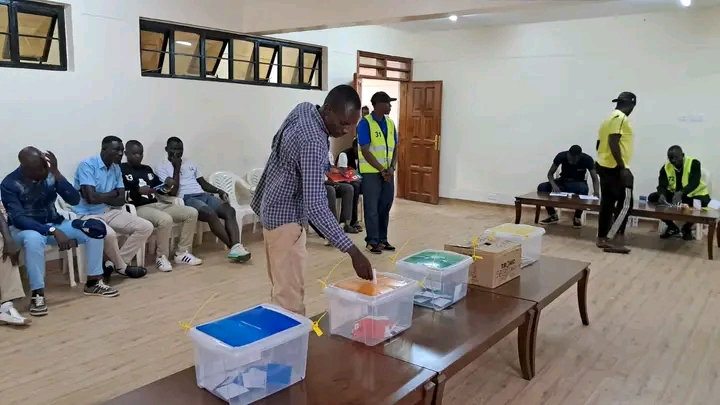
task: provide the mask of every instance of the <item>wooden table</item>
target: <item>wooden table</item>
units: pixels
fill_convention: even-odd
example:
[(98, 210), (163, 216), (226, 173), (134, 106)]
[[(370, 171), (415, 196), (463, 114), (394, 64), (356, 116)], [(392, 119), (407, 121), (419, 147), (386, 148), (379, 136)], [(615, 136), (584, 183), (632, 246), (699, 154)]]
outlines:
[(404, 361), (439, 373), (435, 381), (437, 385), (434, 404), (441, 405), (446, 380), (452, 377), (513, 331), (518, 329), (518, 350), (523, 378), (528, 379), (532, 378), (531, 367), (531, 340), (535, 306), (533, 302), (473, 289), (469, 289), (466, 297), (446, 310), (438, 311), (415, 306), (412, 327), (390, 340), (370, 348), (377, 353)]
[[(649, 203), (642, 204), (638, 201), (634, 201), (634, 205), (630, 215), (653, 219), (695, 223), (708, 225), (709, 229), (707, 241), (708, 258), (713, 261), (713, 242), (716, 232), (718, 233), (718, 246), (720, 246), (720, 228), (717, 228), (717, 223), (720, 218), (720, 212), (716, 210), (697, 210), (674, 207), (657, 206)], [(576, 196), (570, 197), (551, 197), (548, 193), (533, 192), (515, 197), (516, 218), (515, 223), (520, 223), (522, 212), (522, 205), (534, 205), (536, 208), (534, 222), (538, 224), (541, 208), (545, 206), (578, 210), (600, 211), (600, 205), (598, 200), (582, 200)]]
[(531, 377), (535, 375), (535, 352), (540, 313), (547, 306), (575, 284), (577, 284), (578, 308), (583, 325), (589, 325), (589, 319), (587, 311), (587, 288), (590, 270), (588, 262), (545, 256), (541, 256), (540, 260), (523, 269), (519, 277), (494, 289), (474, 286), (469, 287), (533, 302), (535, 306), (534, 319), (532, 325), (530, 351), (530, 373)]
[[(430, 405), (434, 401), (436, 373), (418, 366), (376, 353), (351, 341), (326, 335), (318, 337), (312, 332), (309, 343), (306, 379), (253, 404), (262, 405), (345, 405), (368, 404)], [(209, 392), (197, 386), (194, 366), (111, 400), (105, 405), (222, 405), (226, 403)]]

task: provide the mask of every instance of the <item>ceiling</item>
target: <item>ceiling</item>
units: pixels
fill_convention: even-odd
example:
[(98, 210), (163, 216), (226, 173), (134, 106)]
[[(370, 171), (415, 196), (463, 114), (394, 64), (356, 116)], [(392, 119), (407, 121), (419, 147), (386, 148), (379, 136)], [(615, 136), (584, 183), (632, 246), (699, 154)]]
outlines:
[[(530, 23), (604, 17), (664, 11), (682, 8), (679, 4), (679, 0), (558, 0), (556, 5), (541, 4), (524, 8), (519, 11), (479, 14), (459, 16), (457, 21), (453, 22), (446, 17), (438, 19), (419, 20), (393, 23), (384, 26), (408, 32), (440, 31), (458, 29), (469, 29), (486, 26)], [(720, 6), (720, 0), (693, 0), (691, 8)]]

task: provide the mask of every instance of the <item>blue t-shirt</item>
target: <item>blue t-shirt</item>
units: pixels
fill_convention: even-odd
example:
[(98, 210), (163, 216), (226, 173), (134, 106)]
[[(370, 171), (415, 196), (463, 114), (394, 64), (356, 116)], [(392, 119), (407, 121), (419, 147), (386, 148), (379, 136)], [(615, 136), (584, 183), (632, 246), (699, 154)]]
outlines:
[[(357, 126), (357, 139), (359, 146), (362, 146), (370, 144), (370, 127), (367, 119), (363, 117), (359, 122)], [(379, 125), (386, 138), (387, 136), (387, 120), (385, 116), (378, 120), (377, 116), (373, 116), (376, 121)], [(394, 136), (396, 146), (398, 142), (398, 133), (396, 128)]]
[[(95, 156), (82, 161), (78, 166), (74, 178), (74, 187), (79, 191), (83, 185), (93, 186), (98, 193), (106, 193), (116, 189), (123, 189), (124, 187), (120, 166), (114, 163), (108, 168), (99, 156)], [(89, 204), (83, 197), (79, 204), (71, 208), (77, 215), (98, 215), (104, 213), (106, 208), (106, 204)]]

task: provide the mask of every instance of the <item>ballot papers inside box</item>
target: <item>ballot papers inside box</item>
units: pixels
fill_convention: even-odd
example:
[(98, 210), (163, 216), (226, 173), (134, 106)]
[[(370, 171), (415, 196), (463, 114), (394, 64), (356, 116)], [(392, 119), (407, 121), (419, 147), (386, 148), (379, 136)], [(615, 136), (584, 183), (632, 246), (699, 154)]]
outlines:
[(414, 301), (416, 305), (427, 307), (436, 310), (441, 310), (446, 308), (463, 298), (467, 292), (468, 271), (472, 261), (470, 257), (448, 251), (428, 249), (421, 251), (397, 261), (396, 265), (397, 273), (420, 282), (421, 289), (415, 294)]

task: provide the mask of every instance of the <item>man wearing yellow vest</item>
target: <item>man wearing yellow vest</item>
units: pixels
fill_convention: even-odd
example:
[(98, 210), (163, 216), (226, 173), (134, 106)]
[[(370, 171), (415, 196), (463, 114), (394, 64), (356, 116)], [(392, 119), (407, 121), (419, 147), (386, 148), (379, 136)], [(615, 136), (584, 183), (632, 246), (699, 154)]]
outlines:
[(387, 234), (390, 210), (394, 199), (394, 174), (397, 163), (397, 154), (395, 153), (398, 137), (394, 122), (387, 116), (391, 110), (391, 102), (398, 100), (383, 92), (376, 92), (371, 99), (373, 112), (364, 116), (357, 125), (357, 139), (360, 150), (358, 158), (359, 162), (359, 171), (362, 177), (361, 189), (363, 197), (366, 234), (366, 248), (370, 253), (379, 254), (385, 251), (394, 251), (395, 247), (389, 243)]
[(624, 233), (628, 217), (633, 204), (632, 193), (634, 179), (629, 167), (633, 152), (633, 131), (628, 118), (636, 104), (636, 96), (630, 92), (622, 92), (616, 99), (612, 100), (616, 104), (616, 108), (604, 122), (599, 129), (597, 145), (598, 156), (596, 164), (601, 183), (601, 195), (597, 246), (609, 253), (617, 253), (626, 254), (631, 251), (624, 245)]
[[(711, 200), (707, 186), (702, 180), (701, 165), (699, 160), (686, 156), (680, 146), (674, 145), (669, 148), (667, 154), (668, 162), (660, 169), (659, 174), (657, 190), (648, 196), (648, 202), (665, 205), (670, 204), (674, 205), (681, 204), (693, 205), (693, 200), (698, 200), (702, 207), (706, 207)], [(673, 237), (681, 233), (684, 240), (693, 240), (691, 231), (692, 223), (685, 223), (681, 231), (672, 221), (665, 220), (667, 227), (661, 238), (665, 239)]]

